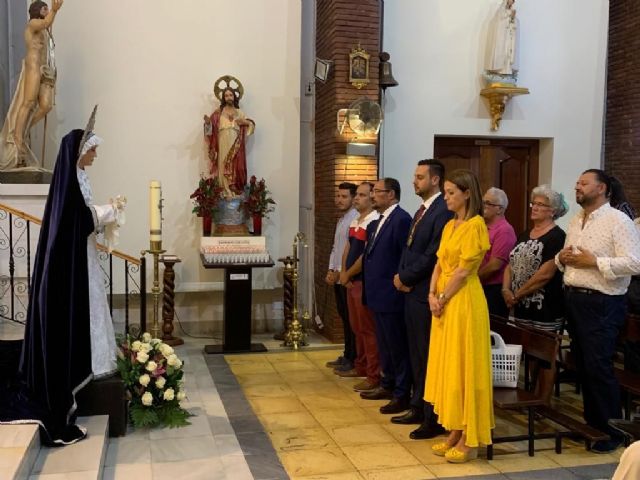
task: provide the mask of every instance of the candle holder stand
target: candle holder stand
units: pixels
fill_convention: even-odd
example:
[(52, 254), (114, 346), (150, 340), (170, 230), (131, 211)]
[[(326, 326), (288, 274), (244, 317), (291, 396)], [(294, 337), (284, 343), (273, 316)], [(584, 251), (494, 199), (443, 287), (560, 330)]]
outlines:
[(142, 252), (143, 254), (148, 253), (153, 255), (153, 285), (151, 291), (154, 299), (153, 306), (153, 324), (150, 332), (153, 338), (160, 338), (159, 314), (160, 298), (162, 291), (160, 287), (159, 276), (159, 256), (166, 252), (166, 250), (162, 250), (162, 241), (150, 241), (150, 249)]

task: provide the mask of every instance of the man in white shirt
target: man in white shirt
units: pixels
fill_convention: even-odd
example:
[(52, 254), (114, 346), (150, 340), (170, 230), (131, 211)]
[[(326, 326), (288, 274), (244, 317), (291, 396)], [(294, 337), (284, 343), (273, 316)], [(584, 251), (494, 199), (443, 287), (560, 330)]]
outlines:
[(621, 435), (607, 424), (610, 418), (621, 418), (621, 408), (619, 386), (614, 373), (613, 359), (617, 337), (625, 318), (625, 295), (631, 276), (640, 273), (640, 236), (632, 221), (623, 213), (611, 207), (608, 200), (610, 187), (609, 177), (602, 170), (590, 169), (582, 173), (575, 186), (576, 202), (584, 209), (572, 219), (568, 228), (564, 249), (555, 257), (558, 268), (564, 272), (565, 296), (569, 331), (583, 393), (585, 419), (588, 424), (611, 435), (611, 440), (595, 442), (591, 449), (596, 453), (605, 453), (615, 450), (622, 442)]
[(342, 265), (342, 256), (348, 242), (349, 228), (352, 221), (358, 217), (358, 211), (352, 206), (357, 187), (354, 183), (344, 182), (338, 186), (335, 205), (342, 214), (337, 224), (334, 235), (334, 240), (330, 256), (328, 270), (325, 280), (328, 285), (333, 285), (337, 310), (343, 324), (344, 340), (345, 345), (343, 355), (333, 361), (327, 362), (326, 366), (341, 371), (348, 371), (353, 370), (356, 357), (356, 345), (355, 336), (349, 322), (346, 288), (340, 283), (339, 277)]

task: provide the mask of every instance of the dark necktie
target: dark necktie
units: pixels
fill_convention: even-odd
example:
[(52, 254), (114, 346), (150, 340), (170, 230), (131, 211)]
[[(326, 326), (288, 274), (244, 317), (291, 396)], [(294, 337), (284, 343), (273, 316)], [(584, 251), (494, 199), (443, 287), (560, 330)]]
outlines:
[[(375, 242), (375, 240), (379, 231), (378, 227), (382, 221), (384, 217), (385, 216), (381, 214), (379, 217), (377, 227), (376, 225), (376, 230), (374, 230), (373, 234), (370, 240), (367, 244), (367, 249), (366, 247), (367, 252), (370, 252)], [(381, 226), (380, 229), (382, 228)]]
[(424, 214), (426, 209), (423, 203), (414, 216), (410, 230), (410, 233), (407, 240), (407, 246), (411, 246), (414, 236), (417, 225), (422, 218)]

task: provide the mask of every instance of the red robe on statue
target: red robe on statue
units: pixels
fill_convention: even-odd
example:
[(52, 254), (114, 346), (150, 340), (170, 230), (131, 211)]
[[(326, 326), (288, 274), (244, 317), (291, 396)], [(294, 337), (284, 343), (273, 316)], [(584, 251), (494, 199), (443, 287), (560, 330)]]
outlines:
[[(232, 120), (221, 114), (221, 109), (216, 109), (210, 117), (211, 129), (204, 134), (207, 140), (210, 163), (210, 176), (219, 178), (221, 184), (228, 193), (242, 194), (247, 181), (247, 172), (245, 146), (245, 140), (247, 136), (252, 134), (255, 127), (253, 120), (245, 118), (244, 113), (236, 108), (236, 115)], [(236, 124), (235, 118), (246, 120), (252, 124), (248, 126), (240, 126)]]

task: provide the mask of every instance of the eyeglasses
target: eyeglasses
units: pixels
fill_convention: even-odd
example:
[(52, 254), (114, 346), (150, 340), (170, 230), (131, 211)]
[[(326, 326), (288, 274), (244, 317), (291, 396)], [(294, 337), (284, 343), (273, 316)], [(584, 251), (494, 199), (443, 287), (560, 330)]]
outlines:
[(536, 207), (541, 208), (551, 208), (551, 206), (540, 202), (530, 202), (529, 205), (530, 208)]
[(498, 207), (502, 207), (502, 205), (494, 203), (487, 201), (483, 201), (483, 205), (486, 206)]
[(389, 192), (392, 190), (388, 189), (374, 189), (371, 191), (375, 194), (377, 194), (383, 192)]

